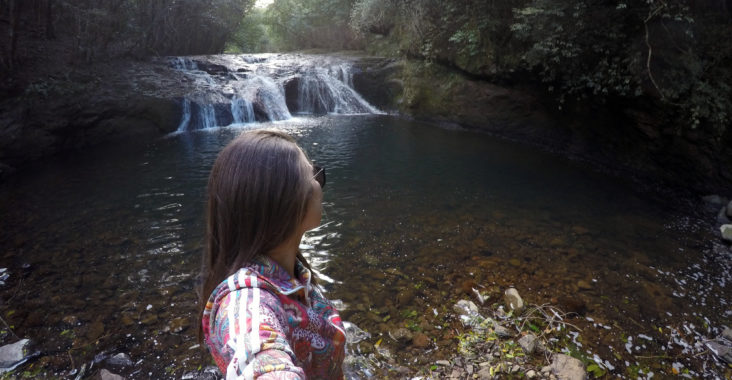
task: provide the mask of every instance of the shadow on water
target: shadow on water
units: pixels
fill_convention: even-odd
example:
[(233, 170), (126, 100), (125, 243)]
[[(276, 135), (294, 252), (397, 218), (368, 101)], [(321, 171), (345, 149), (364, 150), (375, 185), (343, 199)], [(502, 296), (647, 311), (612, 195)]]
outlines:
[[(337, 301), (358, 339), (350, 345), (349, 375), (356, 377), (405, 375), (388, 370), (403, 366), (408, 374), (456, 353), (456, 331), (461, 328), (450, 307), (458, 300), (473, 297), (472, 287), (489, 297), (485, 307), (502, 302), (502, 291), (514, 285), (529, 304), (551, 304), (580, 313), (572, 322), (582, 329), (582, 351), (613, 367), (614, 374), (626, 374), (632, 366), (660, 374), (675, 366), (697, 377), (722, 372), (698, 343), (719, 333), (719, 328), (730, 321), (729, 297), (730, 259), (724, 248), (713, 243), (709, 225), (674, 203), (635, 191), (632, 185), (516, 144), (471, 133), (445, 130), (386, 116), (333, 116), (297, 118), (256, 127), (278, 127), (293, 133), (312, 159), (328, 169), (323, 226), (307, 235), (301, 248), (318, 269), (329, 297)], [(237, 134), (253, 125), (175, 135), (143, 147), (125, 146), (90, 150), (78, 156), (44, 162), (0, 190), (2, 264), (11, 275), (0, 291), (3, 301), (0, 311), (19, 336), (33, 338), (43, 353), (37, 362), (41, 377), (72, 377), (84, 364), (105, 367), (104, 359), (120, 352), (127, 353), (135, 364), (116, 371), (131, 378), (173, 378), (211, 363), (196, 347), (195, 286), (201, 251), (205, 187), (208, 172), (219, 150)], [(427, 345), (392, 341), (388, 332), (405, 327), (428, 337)], [(4, 341), (13, 340), (5, 330)]]

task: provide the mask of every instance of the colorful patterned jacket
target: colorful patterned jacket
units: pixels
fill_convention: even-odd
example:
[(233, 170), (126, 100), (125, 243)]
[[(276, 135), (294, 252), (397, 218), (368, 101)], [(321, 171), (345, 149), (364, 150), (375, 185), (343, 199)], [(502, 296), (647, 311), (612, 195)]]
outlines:
[(227, 379), (343, 379), (341, 366), (345, 355), (345, 331), (337, 311), (315, 286), (311, 285), (311, 272), (297, 260), (295, 271), (297, 278), (291, 278), (288, 272), (267, 256), (261, 256), (256, 262), (241, 269), (217, 286), (208, 300), (202, 319), (205, 341), (218, 366)]

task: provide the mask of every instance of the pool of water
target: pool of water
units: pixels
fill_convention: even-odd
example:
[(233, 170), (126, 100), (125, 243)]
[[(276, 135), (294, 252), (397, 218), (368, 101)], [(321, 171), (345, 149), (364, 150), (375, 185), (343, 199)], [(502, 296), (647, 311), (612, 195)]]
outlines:
[[(274, 127), (291, 132), (316, 163), (327, 168), (323, 226), (307, 234), (301, 248), (317, 269), (328, 297), (342, 301), (342, 316), (370, 334), (370, 338), (350, 348), (353, 355), (367, 359), (367, 368), (351, 369), (352, 376), (387, 375), (388, 368), (401, 365), (414, 373), (426, 363), (455, 356), (459, 326), (450, 306), (460, 299), (475, 299), (473, 288), (487, 296), (486, 309), (502, 302), (502, 291), (515, 286), (528, 304), (551, 304), (580, 314), (570, 319), (582, 336), (567, 343), (587, 356), (608, 364), (616, 376), (638, 373), (670, 374), (673, 368), (694, 377), (724, 376), (725, 368), (705, 352), (704, 339), (714, 338), (732, 318), (730, 305), (731, 261), (728, 249), (714, 241), (713, 226), (696, 213), (686, 200), (671, 200), (637, 190), (634, 185), (524, 146), (475, 133), (443, 129), (390, 116), (305, 117), (274, 123), (206, 130), (172, 136), (144, 145), (122, 144), (38, 162), (0, 188), (0, 265), (11, 275), (0, 289), (0, 314), (13, 331), (3, 328), (3, 341), (12, 342), (16, 336), (32, 338), (41, 353), (31, 369), (41, 377), (74, 377), (83, 365), (95, 371), (106, 365), (103, 358), (123, 351), (135, 364), (115, 371), (130, 378), (176, 378), (212, 363), (196, 346), (194, 289), (201, 255), (205, 182), (217, 152), (244, 129)], [(429, 337), (428, 347), (397, 343), (387, 333), (404, 326)]]

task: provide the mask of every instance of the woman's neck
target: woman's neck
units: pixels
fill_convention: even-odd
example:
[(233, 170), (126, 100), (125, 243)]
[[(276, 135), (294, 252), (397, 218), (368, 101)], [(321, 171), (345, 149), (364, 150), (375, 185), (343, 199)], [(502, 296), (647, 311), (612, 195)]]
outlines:
[(300, 243), (303, 233), (296, 233), (289, 239), (274, 248), (268, 252), (268, 256), (272, 259), (279, 265), (286, 270), (291, 277), (295, 278), (294, 270), (296, 258)]

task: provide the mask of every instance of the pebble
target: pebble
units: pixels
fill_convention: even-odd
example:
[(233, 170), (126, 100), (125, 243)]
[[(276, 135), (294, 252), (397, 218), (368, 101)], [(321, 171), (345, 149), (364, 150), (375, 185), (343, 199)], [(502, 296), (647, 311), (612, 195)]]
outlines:
[(513, 333), (507, 328), (497, 324), (494, 324), (493, 328), (496, 335), (500, 338), (508, 338), (513, 336)]
[(531, 379), (537, 376), (536, 372), (534, 370), (530, 370), (526, 372), (526, 377), (529, 379)]
[(450, 362), (446, 360), (439, 360), (435, 362), (437, 365), (444, 366), (450, 366)]
[(520, 371), (520, 367), (519, 365), (515, 365), (511, 368), (510, 372), (512, 373), (516, 373)]
[(582, 290), (590, 290), (592, 289), (592, 285), (588, 282), (584, 280), (579, 280), (577, 283), (577, 287)]
[(404, 343), (409, 341), (412, 340), (413, 336), (411, 332), (405, 328), (400, 328), (389, 332), (389, 336), (394, 340), (401, 343)]
[(504, 295), (504, 299), (507, 307), (511, 310), (517, 311), (517, 313), (521, 311), (524, 307), (524, 303), (521, 297), (518, 292), (515, 288), (510, 288), (505, 291)]
[(543, 368), (542, 366), (541, 373), (546, 374), (550, 372), (551, 372), (551, 366), (544, 366)]

